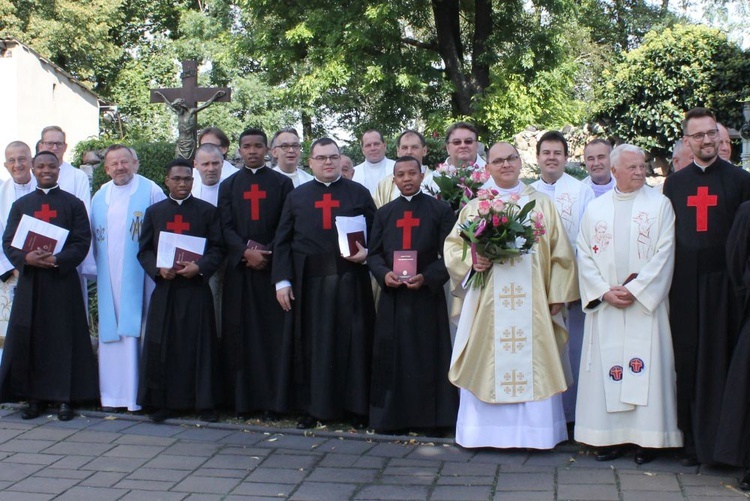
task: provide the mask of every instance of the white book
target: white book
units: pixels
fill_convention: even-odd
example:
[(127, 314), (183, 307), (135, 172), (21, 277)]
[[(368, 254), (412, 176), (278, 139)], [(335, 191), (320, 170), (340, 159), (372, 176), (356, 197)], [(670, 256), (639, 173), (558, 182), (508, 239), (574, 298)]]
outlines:
[(62, 250), (69, 234), (69, 230), (60, 227), (39, 219), (24, 214), (20, 221), (11, 244), (14, 248), (28, 252), (39, 249), (51, 252), (56, 255)]
[(194, 261), (201, 257), (205, 251), (206, 242), (206, 238), (161, 231), (159, 236), (157, 248), (157, 260), (156, 264), (157, 268), (173, 268), (176, 261)]

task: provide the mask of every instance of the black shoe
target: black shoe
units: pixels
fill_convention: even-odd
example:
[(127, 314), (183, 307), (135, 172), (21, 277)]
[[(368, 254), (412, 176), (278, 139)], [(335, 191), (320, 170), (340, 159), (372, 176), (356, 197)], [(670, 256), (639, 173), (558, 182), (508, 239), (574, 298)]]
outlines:
[(150, 415), (149, 414), (149, 419), (155, 423), (160, 423), (171, 417), (172, 415), (171, 411), (167, 409), (161, 409), (156, 412)]
[(218, 413), (214, 410), (205, 410), (200, 413), (200, 419), (203, 421), (210, 423), (214, 423), (218, 422)]
[(750, 470), (746, 470), (744, 477), (742, 479), (739, 484), (739, 488), (744, 491), (750, 491)]
[(266, 411), (263, 411), (261, 417), (261, 421), (265, 423), (276, 421), (279, 419), (279, 415), (276, 412), (268, 410), (264, 410)]
[(618, 446), (608, 447), (600, 449), (596, 452), (596, 461), (612, 461), (617, 459), (621, 457), (625, 454), (625, 448)]
[(309, 415), (304, 415), (298, 419), (297, 425), (297, 429), (309, 429), (315, 427), (317, 423), (317, 419)]
[(43, 409), (43, 405), (37, 401), (30, 401), (25, 408), (22, 413), (21, 417), (25, 420), (34, 419), (38, 417), (41, 413)]
[(639, 447), (636, 451), (634, 458), (634, 462), (639, 465), (642, 465), (650, 462), (656, 459), (657, 455), (656, 451), (652, 449)]
[(698, 466), (701, 464), (698, 460), (696, 455), (692, 454), (688, 454), (681, 458), (680, 463), (683, 466), (690, 467), (694, 466)]
[(58, 419), (61, 421), (69, 421), (71, 420), (76, 416), (70, 404), (66, 403), (61, 403), (58, 412)]
[(367, 428), (368, 421), (366, 416), (363, 416), (355, 415), (351, 418), (351, 422), (354, 429), (361, 430)]

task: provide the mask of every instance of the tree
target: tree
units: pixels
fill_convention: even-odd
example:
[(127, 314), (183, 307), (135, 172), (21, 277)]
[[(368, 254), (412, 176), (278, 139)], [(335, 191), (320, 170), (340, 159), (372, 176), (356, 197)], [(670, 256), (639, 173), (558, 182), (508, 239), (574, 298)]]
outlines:
[(737, 45), (728, 41), (727, 36), (715, 29), (691, 25), (678, 25), (671, 28), (648, 33), (642, 46), (627, 53), (623, 61), (604, 73), (601, 91), (601, 105), (597, 117), (604, 125), (609, 134), (638, 145), (661, 156), (670, 150), (675, 140), (682, 136), (681, 124), (685, 111), (696, 106), (703, 106), (714, 110), (718, 119), (728, 126), (738, 127), (742, 121), (741, 107), (738, 101), (750, 94), (750, 82), (747, 77), (750, 72), (750, 52), (744, 51)]

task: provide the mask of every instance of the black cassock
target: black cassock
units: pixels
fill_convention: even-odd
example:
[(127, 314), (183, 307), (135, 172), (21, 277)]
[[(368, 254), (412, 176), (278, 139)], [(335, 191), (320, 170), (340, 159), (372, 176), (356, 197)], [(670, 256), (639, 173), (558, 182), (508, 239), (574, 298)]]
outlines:
[(727, 261), (730, 277), (744, 299), (743, 318), (742, 326), (729, 368), (721, 411), (720, 424), (716, 442), (715, 455), (716, 461), (738, 466), (750, 467), (750, 304), (748, 292), (750, 288), (750, 202), (745, 202), (739, 209), (727, 241)]
[(222, 361), (227, 404), (239, 413), (263, 410), (286, 412), (290, 408), (291, 364), (291, 340), (283, 337), (285, 316), (276, 298), (275, 287), (271, 280), (271, 267), (260, 271), (246, 267), (242, 257), (249, 240), (272, 248), (284, 201), (294, 187), (289, 178), (264, 166), (254, 173), (245, 167), (221, 183), (218, 203), (224, 240), (227, 246), (227, 262), (222, 299)]
[[(368, 258), (368, 266), (382, 289), (378, 303), (373, 360), (372, 388), (369, 425), (376, 430), (398, 430), (408, 428), (427, 428), (450, 427), (455, 426), (458, 406), (458, 390), (447, 380), (452, 350), (448, 314), (443, 286), (449, 277), (442, 255), (443, 245), (455, 222), (455, 215), (449, 205), (419, 192), (410, 200), (400, 197), (384, 206), (375, 213)], [(424, 276), (425, 284), (418, 290), (408, 290), (404, 284), (397, 288), (385, 287), (384, 276), (393, 269), (393, 252), (400, 250), (417, 250), (417, 272)]]
[(693, 163), (667, 178), (663, 193), (671, 200), (676, 216), (676, 248), (674, 276), (670, 292), (670, 320), (675, 356), (677, 379), (678, 425), (685, 435), (686, 448), (691, 452), (694, 444), (698, 461), (709, 464), (714, 462), (714, 448), (727, 369), (738, 331), (741, 313), (740, 300), (729, 280), (726, 262), (727, 237), (740, 204), (750, 199), (750, 174), (718, 158), (703, 171)]
[[(20, 274), (10, 317), (0, 372), (0, 394), (2, 402), (22, 398), (58, 402), (71, 402), (99, 399), (98, 371), (92, 348), (85, 308), (78, 274), (76, 268), (84, 259), (90, 247), (91, 235), (89, 221), (84, 204), (74, 196), (54, 187), (46, 194), (40, 188), (18, 200), (12, 206), (3, 238), (3, 247), (6, 255)], [(70, 231), (62, 250), (56, 256), (57, 268), (48, 269), (25, 265), (26, 253), (10, 246), (22, 215), (30, 215)]]
[[(150, 206), (146, 211), (139, 241), (140, 248), (138, 258), (147, 275), (155, 280), (156, 285), (151, 297), (145, 331), (139, 383), (138, 404), (147, 407), (180, 410), (212, 410), (221, 400), (219, 381), (218, 344), (213, 299), (208, 281), (224, 259), (218, 211), (214, 206), (190, 195), (181, 204), (170, 198)], [(206, 238), (204, 254), (196, 261), (201, 273), (190, 280), (178, 275), (172, 281), (162, 278), (156, 265), (158, 244), (161, 231)]]
[(368, 190), (358, 183), (341, 178), (328, 186), (315, 180), (299, 186), (287, 198), (277, 232), (274, 250), (273, 281), (292, 281), (295, 300), (287, 317), (294, 320), (286, 326), (293, 332), (294, 348), (294, 378), (297, 402), (301, 409), (318, 419), (339, 419), (350, 413), (361, 416), (368, 415), (374, 310), (371, 282), (367, 266), (351, 262), (341, 257), (335, 223), (336, 216), (365, 216), (369, 233), (375, 209), (374, 203)]

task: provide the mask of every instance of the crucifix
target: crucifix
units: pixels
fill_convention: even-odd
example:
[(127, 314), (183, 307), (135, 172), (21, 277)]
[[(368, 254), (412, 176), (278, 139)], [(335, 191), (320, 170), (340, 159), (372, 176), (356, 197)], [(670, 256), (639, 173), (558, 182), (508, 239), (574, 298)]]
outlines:
[[(176, 157), (192, 160), (196, 151), (197, 113), (209, 106), (214, 102), (231, 102), (231, 88), (226, 87), (220, 88), (197, 87), (197, 63), (193, 60), (183, 61), (183, 71), (181, 76), (183, 87), (179, 88), (151, 89), (150, 103), (164, 103), (177, 115), (179, 135), (176, 146)], [(199, 107), (198, 102), (204, 102)]]

